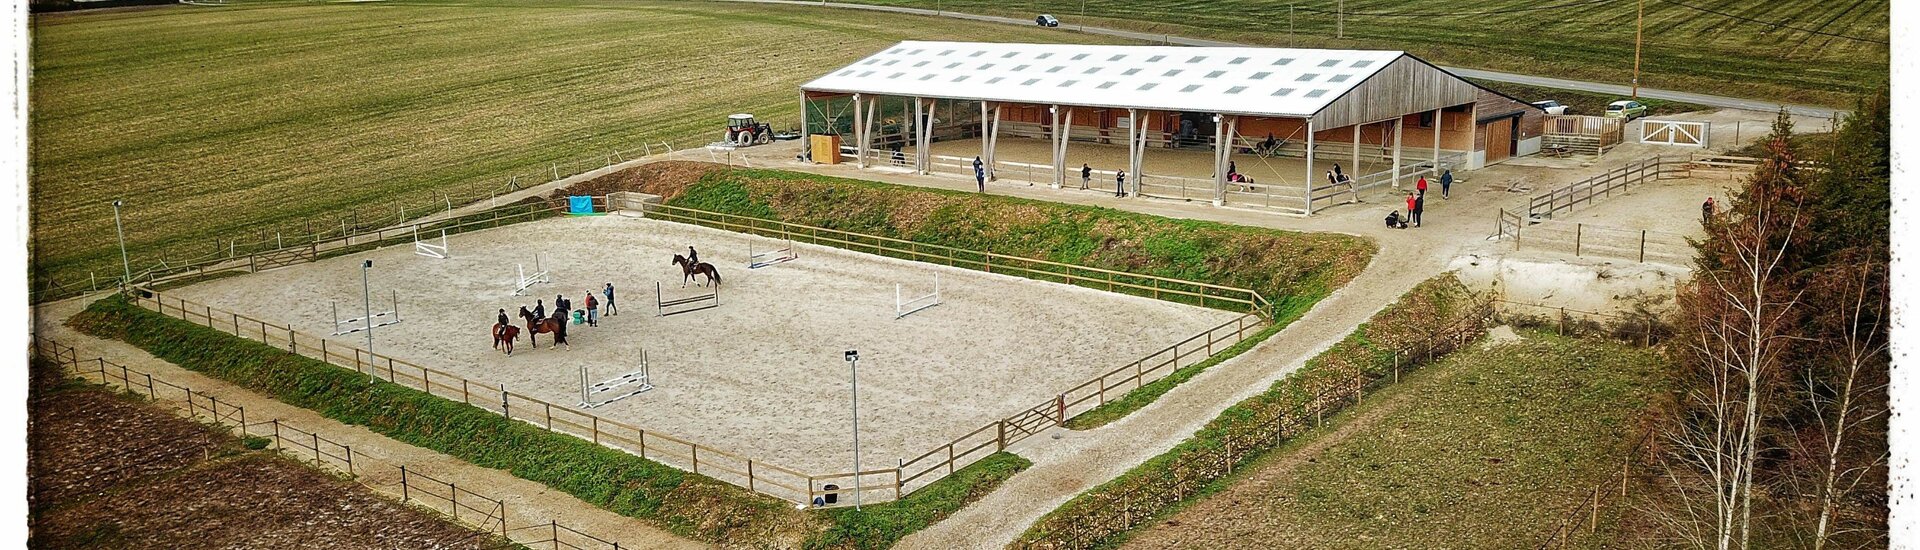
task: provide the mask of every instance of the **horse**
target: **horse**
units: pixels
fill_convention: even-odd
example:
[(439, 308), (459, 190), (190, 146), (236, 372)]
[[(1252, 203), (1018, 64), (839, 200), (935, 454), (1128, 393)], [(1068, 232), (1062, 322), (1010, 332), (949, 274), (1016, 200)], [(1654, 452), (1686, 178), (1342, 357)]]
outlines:
[(504, 353), (510, 356), (513, 350), (513, 346), (520, 333), (521, 329), (510, 324), (495, 324), (492, 330), (493, 343), (495, 349), (503, 349)]
[(537, 350), (537, 335), (541, 333), (554, 333), (554, 342), (549, 349), (553, 349), (564, 343), (570, 349), (570, 343), (566, 340), (563, 321), (552, 318), (537, 318), (522, 305), (518, 314), (527, 323), (527, 331), (532, 344)]
[(684, 288), (688, 282), (693, 281), (693, 276), (697, 274), (705, 276), (709, 283), (716, 287), (721, 284), (721, 279), (715, 267), (711, 264), (703, 262), (695, 263), (678, 254), (674, 254), (673, 263), (683, 269), (683, 280), (682, 287)]

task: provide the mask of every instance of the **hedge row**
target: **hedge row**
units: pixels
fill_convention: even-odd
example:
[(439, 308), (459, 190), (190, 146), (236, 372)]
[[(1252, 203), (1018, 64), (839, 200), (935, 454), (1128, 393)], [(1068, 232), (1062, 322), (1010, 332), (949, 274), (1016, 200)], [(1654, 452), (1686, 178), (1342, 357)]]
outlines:
[(1275, 383), (1269, 390), (1228, 408), (1189, 439), (1115, 479), (1075, 497), (1037, 522), (1014, 545), (1020, 548), (1091, 548), (1111, 546), (1188, 498), (1192, 498), (1237, 467), (1255, 459), (1278, 444), (1315, 427), (1323, 416), (1334, 414), (1372, 390), (1396, 379), (1398, 371), (1429, 362), (1461, 347), (1483, 333), (1490, 310), (1487, 300), (1472, 293), (1450, 274), (1423, 282), (1330, 349), (1309, 360), (1299, 371)]
[(681, 536), (731, 547), (818, 548), (882, 548), (955, 512), (1032, 463), (1008, 453), (994, 454), (902, 499), (856, 510), (800, 511), (782, 501), (574, 437), (548, 431), (477, 408), (364, 375), (142, 308), (119, 296), (101, 299), (68, 322), (79, 330), (98, 337), (120, 339), (181, 367), (201, 372), (348, 424), (360, 425), (392, 438), (541, 483), (616, 513), (642, 519)]

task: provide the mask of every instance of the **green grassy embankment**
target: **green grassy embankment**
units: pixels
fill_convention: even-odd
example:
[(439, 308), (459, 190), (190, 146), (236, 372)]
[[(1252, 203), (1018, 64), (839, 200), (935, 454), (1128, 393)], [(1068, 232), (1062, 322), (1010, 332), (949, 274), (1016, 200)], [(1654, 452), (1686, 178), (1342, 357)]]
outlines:
[(339, 421), (362, 426), (392, 438), (541, 483), (617, 513), (645, 520), (676, 534), (724, 546), (793, 547), (814, 549), (881, 548), (962, 508), (1032, 463), (1006, 452), (990, 456), (898, 501), (867, 506), (862, 510), (799, 511), (784, 502), (564, 434), (551, 432), (474, 407), (364, 376), (359, 373), (146, 310), (116, 295), (96, 302), (69, 322), (87, 334), (126, 341), (170, 362), (322, 414)]

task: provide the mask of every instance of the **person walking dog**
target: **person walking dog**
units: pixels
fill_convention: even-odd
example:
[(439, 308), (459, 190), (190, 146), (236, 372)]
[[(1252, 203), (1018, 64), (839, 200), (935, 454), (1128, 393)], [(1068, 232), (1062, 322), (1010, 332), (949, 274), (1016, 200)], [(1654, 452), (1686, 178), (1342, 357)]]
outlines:
[(615, 306), (615, 295), (613, 283), (609, 282), (604, 285), (603, 292), (605, 299), (606, 311), (608, 316), (617, 315), (617, 309)]

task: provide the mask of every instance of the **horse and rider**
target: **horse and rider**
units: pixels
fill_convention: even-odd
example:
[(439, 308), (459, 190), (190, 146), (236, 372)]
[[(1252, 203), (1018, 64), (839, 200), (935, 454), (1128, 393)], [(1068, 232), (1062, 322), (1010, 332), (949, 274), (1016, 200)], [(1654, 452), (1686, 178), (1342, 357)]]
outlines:
[(701, 275), (706, 279), (702, 286), (708, 284), (717, 287), (721, 284), (721, 278), (716, 268), (711, 264), (698, 261), (697, 251), (693, 246), (688, 246), (688, 255), (684, 256), (675, 253), (672, 262), (683, 270), (683, 288), (690, 282), (694, 282), (694, 275)]

